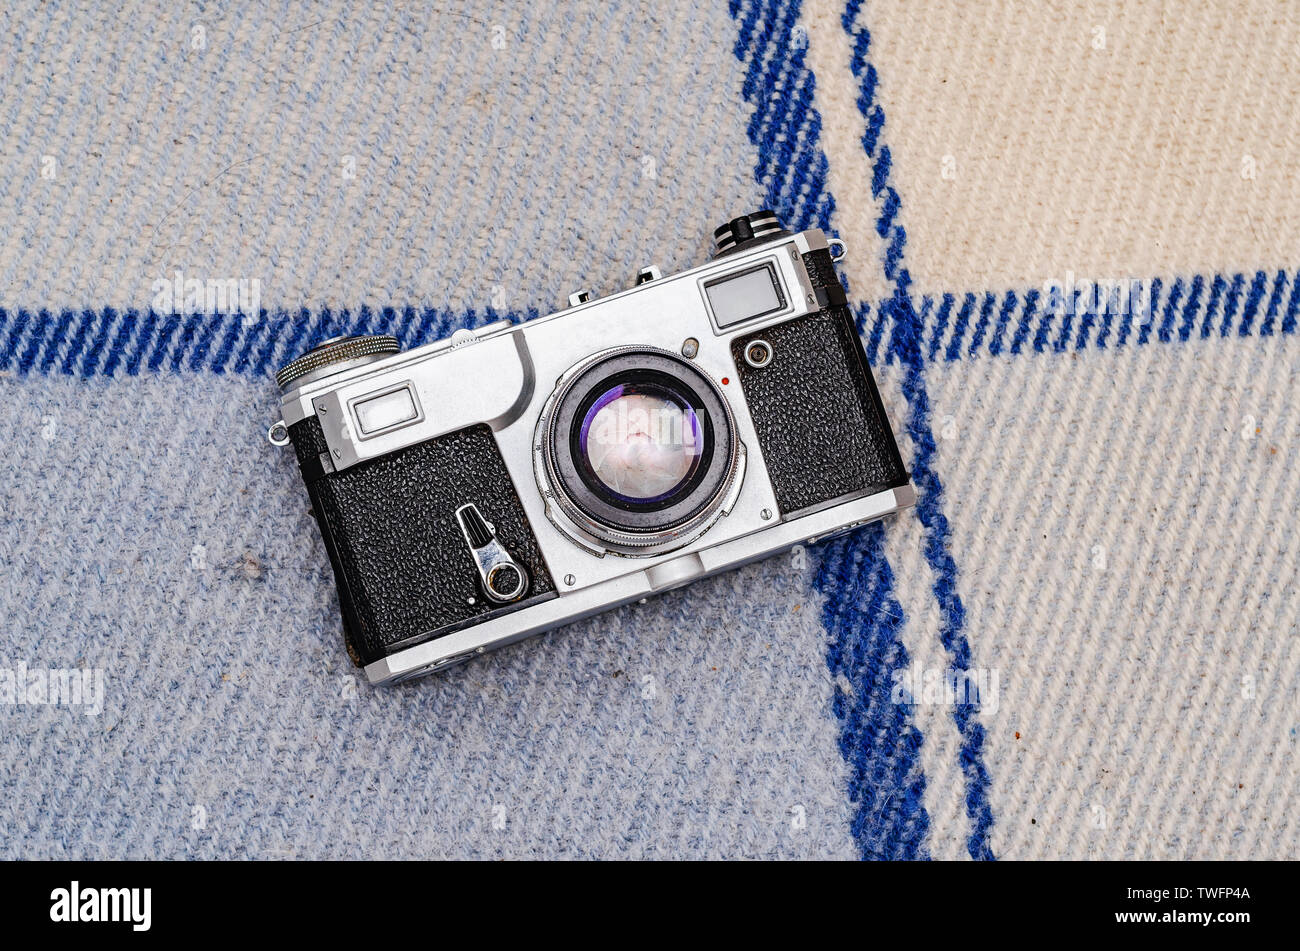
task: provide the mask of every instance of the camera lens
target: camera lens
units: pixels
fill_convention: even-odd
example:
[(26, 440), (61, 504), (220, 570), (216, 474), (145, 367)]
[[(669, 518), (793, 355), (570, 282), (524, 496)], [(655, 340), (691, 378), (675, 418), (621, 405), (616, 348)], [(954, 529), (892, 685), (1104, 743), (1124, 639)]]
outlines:
[(699, 417), (685, 397), (669, 388), (652, 382), (618, 384), (601, 393), (584, 416), (579, 433), (579, 452), (596, 479), (616, 498), (629, 503), (653, 503), (666, 499), (688, 482), (698, 468), (704, 451), (704, 433)]
[(635, 550), (665, 545), (692, 532), (703, 531), (719, 513), (740, 468), (740, 449), (729, 408), (720, 390), (698, 367), (667, 350), (625, 347), (595, 355), (566, 374), (544, 411), (538, 441), (538, 467), (544, 491), (550, 490), (563, 513), (584, 532), (619, 549)]
[(561, 474), (571, 469), (576, 479), (564, 480), (577, 505), (605, 523), (659, 529), (684, 513), (681, 504), (692, 498), (708, 470), (712, 454), (716, 419), (723, 411), (701, 394), (702, 374), (691, 371), (700, 381), (689, 381), (678, 374), (681, 360), (630, 355), (601, 364), (585, 377), (564, 405), (564, 425), (568, 432), (561, 465)]

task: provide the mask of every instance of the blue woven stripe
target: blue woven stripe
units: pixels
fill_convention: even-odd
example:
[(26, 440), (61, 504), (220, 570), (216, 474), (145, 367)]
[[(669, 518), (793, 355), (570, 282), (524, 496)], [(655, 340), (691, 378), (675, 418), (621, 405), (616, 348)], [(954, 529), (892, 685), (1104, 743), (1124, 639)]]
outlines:
[(1012, 314), (1015, 301), (1015, 294), (1009, 293), (1002, 303), (993, 337), (990, 343), (990, 351), (996, 354), (1003, 352), (1005, 345), (1005, 337), (1008, 325)]
[(892, 572), (883, 550), (883, 527), (876, 523), (855, 537), (838, 540), (825, 546), (815, 578), (817, 588), (834, 593), (824, 603), (823, 622), (830, 636), (827, 664), (837, 683), (848, 687), (834, 691), (833, 712), (842, 725), (839, 747), (850, 770), (849, 796), (853, 807), (852, 832), (865, 858), (906, 859), (927, 857), (923, 844), (930, 822), (922, 804), (925, 779), (920, 767), (921, 732), (913, 725), (911, 707), (893, 701), (893, 671), (906, 668), (910, 662), (901, 640), (903, 610), (895, 598)]
[(815, 227), (828, 229), (835, 201), (826, 185), (828, 162), (819, 145), (821, 117), (811, 105), (815, 79), (805, 63), (805, 42), (793, 32), (799, 13), (799, 3), (759, 2), (744, 3), (733, 0), (729, 10), (740, 26), (734, 53), (747, 69), (741, 93), (756, 107), (747, 130), (751, 141), (760, 147), (754, 176), (765, 189), (764, 204), (780, 213), (786, 226), (798, 231)]
[[(849, 796), (855, 810), (851, 830), (864, 858), (926, 858), (924, 842), (930, 823), (922, 802), (924, 783), (919, 754), (922, 738), (905, 705), (894, 702), (892, 672), (910, 663), (900, 637), (904, 615), (895, 597), (893, 575), (883, 551), (883, 534), (878, 526), (825, 548), (814, 582), (819, 590), (828, 592), (824, 620), (831, 641), (826, 662), (838, 685), (832, 709), (840, 724), (840, 748), (850, 771)], [(766, 201), (792, 229), (828, 228), (835, 202), (826, 184), (827, 161), (819, 145), (820, 118), (811, 103), (815, 80), (806, 65), (803, 37), (793, 32), (800, 4), (760, 0), (748, 3), (733, 2), (730, 10), (740, 25), (736, 54), (746, 68), (744, 97), (756, 107), (749, 134), (757, 149), (756, 178), (766, 189)], [(854, 310), (860, 333), (869, 320), (870, 308), (862, 303)], [(873, 354), (881, 341), (882, 327), (876, 323), (867, 346)]]
[[(908, 236), (898, 220), (902, 201), (888, 181), (891, 159), (888, 148), (879, 142), (884, 122), (883, 108), (875, 99), (877, 75), (867, 60), (870, 43), (870, 32), (859, 24), (861, 0), (848, 0), (841, 23), (853, 42), (852, 68), (862, 90), (857, 103), (870, 131), (862, 141), (872, 165), (872, 192), (882, 203), (875, 229), (885, 242), (883, 267), (886, 278), (894, 283), (895, 296), (881, 307), (890, 311), (892, 328), (891, 349), (904, 368), (903, 391), (909, 405), (907, 427), (915, 447), (912, 477), (917, 490), (917, 515), (925, 530), (925, 556), (935, 574), (934, 591), (942, 616), (940, 636), (953, 670), (968, 671), (972, 654), (963, 632), (965, 612), (957, 590), (958, 569), (949, 549), (949, 527), (942, 507), (942, 485), (932, 465), (935, 441), (930, 423), (929, 397), (924, 382), (924, 328), (910, 297), (910, 276), (902, 260)], [(993, 817), (988, 797), (989, 777), (983, 762), (984, 732), (971, 706), (961, 703), (954, 707), (954, 718), (961, 735), (961, 764), (965, 775), (967, 812), (971, 822), (968, 849), (973, 858), (993, 859), (988, 839)]]
[[(1021, 353), (1027, 343), (1034, 352), (1063, 352), (1071, 348), (1117, 349), (1159, 343), (1185, 342), (1198, 337), (1260, 337), (1295, 334), (1300, 298), (1300, 269), (1272, 271), (1177, 277), (1168, 286), (1158, 278), (1147, 282), (1151, 296), (1144, 306), (1121, 314), (1080, 297), (1073, 308), (1052, 306), (1038, 289), (1004, 292), (993, 334), (985, 346), (985, 332), (997, 295), (983, 294), (983, 308), (969, 344), (963, 346), (968, 314), (976, 295), (967, 294), (949, 332), (949, 314), (956, 298), (953, 294), (920, 297), (919, 316), (927, 342), (925, 355), (931, 360), (940, 354), (948, 362), (986, 354)], [(1004, 340), (1010, 327), (1015, 327), (1009, 344)]]
[[(407, 307), (378, 309), (262, 312), (255, 319), (237, 315), (159, 315), (152, 311), (66, 310), (58, 312), (0, 309), (0, 369), (21, 375), (132, 376), (147, 371), (231, 373), (267, 377), (312, 342), (341, 333), (391, 332), (407, 347), (438, 340), (460, 326), (476, 326), (499, 319), (530, 320), (541, 312), (460, 311)], [(1260, 337), (1295, 334), (1300, 324), (1300, 269), (1178, 277), (1166, 290), (1160, 280), (1151, 281), (1153, 305), (1143, 314), (1115, 315), (1079, 305), (1074, 314), (1056, 312), (1036, 289), (1006, 293), (973, 292), (920, 297), (915, 317), (926, 341), (922, 359), (953, 361), (989, 354), (1119, 348), (1218, 337)], [(871, 359), (893, 363), (898, 356), (884, 338), (897, 308), (858, 301), (854, 311)], [(829, 202), (808, 204), (815, 209), (830, 207)]]
[(262, 311), (256, 319), (238, 315), (159, 315), (152, 311), (66, 310), (57, 314), (0, 308), (0, 371), (92, 377), (134, 376), (146, 372), (195, 372), (234, 373), (269, 379), (276, 368), (316, 341), (340, 334), (379, 332), (395, 334), (405, 348), (439, 340), (460, 326), (476, 327), (500, 319), (529, 320), (540, 312), (459, 311), (409, 308), (380, 310)]
[[(972, 339), (972, 347), (977, 347), (982, 344), (989, 327), (995, 302), (994, 294), (985, 293), (983, 297), (983, 303), (978, 321)], [(948, 354), (948, 359), (956, 359), (955, 351)]]
[[(924, 361), (921, 354), (921, 327), (906, 293), (901, 287), (889, 305), (895, 331), (890, 344), (904, 370), (902, 389), (910, 407), (906, 426), (914, 445), (912, 477), (917, 493), (916, 514), (924, 529), (924, 554), (935, 575), (933, 591), (940, 608), (941, 620), (939, 635), (953, 670), (963, 672), (971, 669), (971, 650), (963, 632), (965, 624), (964, 608), (957, 588), (958, 570), (949, 548), (951, 531), (942, 507), (942, 484), (934, 468), (935, 440), (930, 422), (929, 398), (924, 381)], [(994, 859), (988, 839), (993, 820), (988, 794), (990, 779), (983, 761), (985, 734), (971, 705), (962, 703), (953, 707), (953, 717), (961, 736), (961, 766), (965, 777), (967, 814), (971, 822), (967, 851), (976, 859)]]

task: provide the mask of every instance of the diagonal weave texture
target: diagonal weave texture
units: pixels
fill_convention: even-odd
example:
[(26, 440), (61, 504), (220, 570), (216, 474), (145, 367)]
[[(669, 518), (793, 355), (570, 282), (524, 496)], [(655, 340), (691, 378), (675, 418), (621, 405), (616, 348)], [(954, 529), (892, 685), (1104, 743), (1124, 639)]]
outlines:
[[(1297, 550), (1300, 269), (1300, 14), (1288, 4), (1219, 0), (1177, 4), (721, 1), (666, 9), (609, 3), (295, 8), (11, 5), (0, 12), (4, 74), (0, 112), (0, 440), (9, 462), (0, 481), (0, 855), (7, 857), (481, 857), (1296, 858), (1300, 650)], [(346, 332), (391, 332), (405, 347), (499, 318), (545, 315), (580, 285), (607, 293), (652, 260), (669, 273), (701, 261), (715, 223), (759, 206), (846, 239), (849, 296), (920, 499), (893, 521), (570, 627), (430, 680), (378, 692), (359, 682), (342, 649), (331, 577), (292, 462), (266, 444), (275, 368), (316, 340)], [(25, 681), (52, 668), (103, 672), (98, 704), (49, 705)], [(232, 283), (225, 304), (175, 315), (162, 306), (178, 277)], [(943, 689), (952, 678), (982, 686), (978, 704)]]

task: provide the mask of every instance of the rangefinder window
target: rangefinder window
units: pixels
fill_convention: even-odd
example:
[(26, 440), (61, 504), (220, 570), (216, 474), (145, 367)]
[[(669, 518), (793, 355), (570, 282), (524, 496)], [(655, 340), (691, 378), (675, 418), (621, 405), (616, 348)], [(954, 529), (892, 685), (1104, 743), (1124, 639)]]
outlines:
[(359, 428), (363, 436), (375, 435), (389, 430), (409, 422), (418, 421), (421, 417), (410, 384), (405, 384), (400, 387), (372, 396), (357, 400), (353, 405)]
[(762, 264), (756, 267), (707, 283), (704, 288), (718, 328), (724, 328), (746, 321), (779, 312), (785, 308), (786, 302), (778, 276), (770, 264)]

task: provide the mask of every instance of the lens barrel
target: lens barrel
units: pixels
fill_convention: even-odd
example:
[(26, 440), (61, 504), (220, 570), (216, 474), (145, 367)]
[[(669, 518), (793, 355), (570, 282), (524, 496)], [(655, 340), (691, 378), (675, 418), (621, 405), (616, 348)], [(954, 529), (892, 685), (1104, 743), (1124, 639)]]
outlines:
[(645, 347), (622, 347), (596, 354), (567, 373), (545, 406), (538, 428), (536, 470), (544, 492), (548, 491), (570, 522), (590, 536), (624, 553), (640, 554), (697, 536), (718, 516), (744, 465), (731, 411), (720, 390), (698, 367), (669, 351)]

